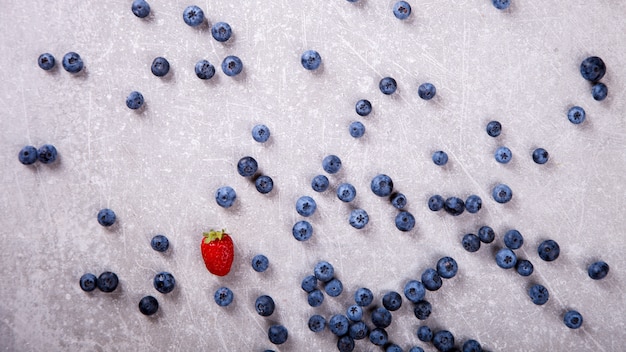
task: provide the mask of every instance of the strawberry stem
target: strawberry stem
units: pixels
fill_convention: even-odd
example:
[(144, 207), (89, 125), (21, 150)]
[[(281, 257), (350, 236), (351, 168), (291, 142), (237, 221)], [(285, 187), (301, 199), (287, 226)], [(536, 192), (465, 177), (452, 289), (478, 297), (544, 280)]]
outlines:
[(221, 240), (223, 236), (225, 233), (225, 229), (219, 230), (214, 230), (212, 229), (208, 232), (204, 232), (203, 235), (205, 237), (204, 242), (208, 244), (209, 243), (217, 239)]

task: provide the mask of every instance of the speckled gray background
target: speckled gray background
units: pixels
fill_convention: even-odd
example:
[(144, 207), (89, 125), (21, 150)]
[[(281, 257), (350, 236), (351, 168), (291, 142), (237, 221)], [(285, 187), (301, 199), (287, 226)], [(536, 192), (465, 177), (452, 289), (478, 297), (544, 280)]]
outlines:
[[(626, 73), (626, 3), (618, 1), (514, 1), (509, 11), (497, 11), (488, 0), (411, 2), (414, 11), (409, 21), (398, 21), (391, 12), (393, 1), (362, 0), (353, 5), (344, 0), (310, 1), (199, 1), (210, 23), (228, 21), (235, 35), (227, 45), (213, 41), (208, 28), (192, 29), (181, 20), (185, 1), (151, 1), (152, 15), (144, 21), (132, 15), (129, 1), (34, 1), (4, 1), (0, 13), (0, 166), (0, 236), (0, 351), (262, 351), (268, 347), (283, 351), (333, 351), (337, 339), (328, 331), (315, 335), (306, 326), (309, 315), (343, 313), (358, 286), (371, 287), (379, 304), (383, 293), (401, 288), (444, 255), (454, 256), (460, 265), (459, 274), (427, 297), (435, 309), (426, 324), (453, 332), (459, 342), (474, 337), (489, 351), (620, 351), (626, 339), (625, 209), (626, 135), (624, 88)], [(229, 276), (220, 279), (206, 272), (198, 249), (202, 231), (223, 226), (233, 234), (237, 259)], [(309, 307), (299, 282), (321, 258), (334, 264), (345, 291), (316, 309)], [(407, 196), (418, 225), (408, 234), (394, 228), (395, 209), (368, 190), (371, 178), (382, 171), (393, 178), (396, 188)], [(492, 256), (507, 229), (516, 228), (526, 237), (519, 255), (535, 263), (535, 272), (529, 279), (497, 267)], [(358, 194), (353, 204), (342, 204), (331, 191), (315, 195), (308, 182), (321, 171), (321, 159), (332, 152), (343, 159), (343, 171), (330, 177), (333, 188), (341, 181), (353, 182)], [(434, 193), (464, 197), (474, 193), (484, 198), (480, 213), (456, 217), (427, 210), (426, 201)], [(606, 61), (609, 96), (603, 103), (592, 100), (589, 84), (578, 73), (579, 62), (593, 54)], [(407, 350), (415, 344), (434, 352), (414, 335), (419, 323), (406, 300), (388, 328), (390, 339)], [(209, 82), (200, 81), (193, 72), (194, 63), (203, 57), (217, 65), (229, 53), (240, 56), (245, 66), (242, 76), (232, 79), (220, 72)], [(300, 244), (291, 235), (291, 226), (300, 219), (293, 206), (300, 195), (314, 196), (319, 211), (310, 219), (316, 232), (310, 241)], [(270, 195), (262, 195), (235, 171), (238, 158), (251, 154), (277, 185)], [(84, 272), (116, 271), (122, 281), (115, 294), (81, 292), (77, 281)], [(61, 154), (56, 165), (21, 166), (16, 157), (22, 145), (53, 143)], [(51, 51), (59, 62), (67, 51), (76, 51), (84, 58), (85, 71), (75, 77), (58, 67), (50, 73), (36, 67), (38, 54)], [(498, 235), (496, 242), (470, 254), (461, 247), (459, 238), (487, 223)], [(152, 277), (160, 270), (172, 271), (178, 282), (174, 292), (162, 296), (152, 286)], [(550, 237), (561, 245), (561, 256), (554, 263), (541, 262), (536, 253), (537, 244)], [(227, 210), (217, 207), (212, 194), (221, 185), (231, 185), (238, 193), (236, 206)], [(534, 281), (546, 285), (552, 294), (546, 306), (534, 306), (524, 292)], [(276, 300), (277, 310), (269, 319), (257, 316), (252, 303), (259, 294), (269, 294)], [(612, 271), (603, 282), (588, 279), (585, 266), (597, 258), (609, 262)], [(324, 62), (319, 72), (304, 71), (298, 58), (305, 49), (319, 50)], [(356, 231), (346, 221), (351, 207), (367, 209), (372, 220), (365, 230)], [(276, 348), (266, 338), (270, 323), (283, 323), (289, 330), (289, 342)], [(502, 206), (490, 198), (490, 188), (499, 181), (511, 185), (514, 201)], [(137, 309), (138, 300), (150, 293), (162, 304), (157, 316), (146, 318)], [(212, 300), (213, 291), (224, 284), (235, 292), (234, 304), (220, 309)], [(149, 65), (155, 56), (166, 56), (173, 69), (163, 80), (151, 75)], [(584, 327), (574, 332), (561, 323), (565, 309), (578, 309), (584, 316)], [(99, 227), (94, 215), (105, 206), (115, 210), (120, 221), (111, 229)], [(126, 108), (124, 100), (130, 90), (142, 91), (147, 108), (139, 114)], [(254, 142), (249, 132), (256, 123), (266, 123), (273, 133), (265, 146)], [(164, 255), (151, 250), (148, 240), (158, 232), (171, 239), (171, 250)], [(585, 107), (588, 117), (583, 125), (569, 124), (565, 112), (574, 104)], [(509, 165), (498, 165), (491, 154), (499, 144), (511, 147), (515, 157)], [(397, 94), (385, 97), (377, 89), (379, 78), (389, 75), (399, 82)], [(249, 261), (258, 252), (270, 257), (270, 269), (262, 275), (251, 270)], [(417, 87), (426, 80), (437, 85), (437, 97), (429, 103), (418, 98)], [(371, 99), (375, 113), (363, 119), (354, 113), (354, 103), (361, 98)], [(487, 136), (483, 128), (490, 119), (500, 119), (505, 130), (497, 140)], [(361, 120), (367, 127), (366, 137), (355, 141), (346, 130), (352, 120)], [(548, 165), (534, 165), (529, 153), (539, 145), (551, 152)], [(441, 169), (432, 163), (429, 155), (439, 148), (449, 152), (449, 164)], [(358, 341), (357, 350), (380, 350), (366, 341)]]

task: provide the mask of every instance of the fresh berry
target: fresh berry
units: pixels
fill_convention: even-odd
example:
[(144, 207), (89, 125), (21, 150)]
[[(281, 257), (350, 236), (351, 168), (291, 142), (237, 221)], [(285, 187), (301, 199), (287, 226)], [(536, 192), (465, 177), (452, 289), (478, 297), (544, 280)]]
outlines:
[(549, 297), (549, 293), (547, 289), (542, 285), (538, 284), (534, 284), (529, 290), (528, 293), (533, 303), (537, 305), (542, 305), (546, 303), (548, 301)]
[(243, 64), (242, 60), (238, 57), (233, 55), (231, 55), (224, 58), (221, 65), (222, 70), (224, 74), (231, 77), (236, 76), (242, 72), (243, 68)]
[(233, 302), (234, 296), (233, 291), (226, 287), (219, 287), (214, 294), (214, 299), (217, 305), (224, 307), (229, 305)]
[(430, 327), (423, 325), (425, 326), (420, 326), (417, 331), (416, 334), (419, 340), (425, 342), (431, 342), (433, 338), (433, 333)]
[(338, 279), (334, 278), (332, 279), (326, 283), (324, 289), (326, 293), (327, 294), (332, 297), (336, 297), (340, 295), (343, 291), (343, 286), (342, 282)]
[(577, 329), (581, 326), (583, 322), (583, 318), (582, 316), (578, 311), (574, 310), (569, 310), (571, 311), (566, 312), (563, 319), (564, 323), (568, 328), (573, 329)]
[(492, 0), (492, 3), (494, 7), (500, 10), (504, 10), (510, 7), (510, 0)]
[(435, 269), (431, 268), (427, 268), (422, 274), (421, 281), (426, 289), (430, 291), (436, 291), (441, 287), (443, 282), (441, 278)]
[(509, 163), (512, 157), (512, 153), (510, 149), (504, 146), (501, 146), (495, 151), (494, 156), (496, 161), (503, 164)]
[(371, 314), (371, 319), (373, 324), (378, 328), (385, 328), (389, 326), (391, 324), (392, 318), (390, 311), (383, 307), (379, 307), (372, 311)]
[(397, 292), (393, 291), (390, 291), (384, 295), (382, 301), (383, 305), (387, 310), (391, 311), (395, 311), (399, 309), (401, 307), (402, 303), (402, 299), (401, 295)]
[(432, 161), (433, 161), (435, 165), (442, 166), (448, 163), (448, 156), (445, 152), (440, 150), (433, 153), (432, 157)]
[(338, 172), (341, 168), (342, 164), (341, 160), (338, 156), (334, 155), (327, 155), (322, 161), (322, 166), (325, 171), (330, 174), (334, 174)]
[(413, 215), (407, 211), (403, 211), (399, 213), (398, 213), (396, 217), (395, 218), (395, 224), (397, 229), (404, 232), (407, 232), (413, 229), (415, 225), (415, 219)]
[(339, 199), (344, 202), (349, 202), (353, 201), (356, 196), (356, 190), (354, 186), (352, 184), (348, 183), (342, 183), (337, 187), (337, 191), (336, 192)]
[(602, 59), (596, 56), (588, 57), (581, 62), (580, 68), (580, 72), (583, 78), (587, 80), (592, 82), (596, 82), (600, 80), (604, 76), (606, 72), (606, 68), (605, 64)]
[(52, 69), (55, 65), (55, 59), (53, 55), (49, 53), (42, 53), (38, 58), (38, 64), (40, 68), (47, 71)]
[(436, 349), (442, 352), (452, 351), (454, 347), (454, 337), (452, 333), (446, 330), (441, 330), (434, 333), (432, 342)]
[(288, 338), (288, 330), (282, 325), (271, 325), (268, 331), (268, 337), (271, 343), (278, 345), (286, 342)]
[(273, 179), (269, 176), (265, 175), (261, 175), (255, 179), (255, 187), (258, 192), (262, 194), (266, 194), (271, 192), (273, 189)]
[(133, 14), (139, 18), (144, 18), (148, 16), (150, 12), (150, 5), (144, 0), (134, 0), (131, 6), (131, 10)]
[(560, 247), (556, 241), (552, 240), (544, 240), (538, 247), (538, 253), (541, 259), (545, 261), (553, 261), (557, 259), (560, 253)]
[(466, 199), (465, 204), (465, 206), (466, 210), (470, 213), (476, 213), (481, 209), (482, 205), (482, 200), (479, 196), (475, 195), (471, 195)]
[(260, 143), (264, 143), (267, 142), (270, 136), (270, 132), (269, 128), (265, 125), (263, 124), (256, 124), (252, 129), (252, 136), (255, 141)]
[(369, 306), (372, 302), (374, 297), (372, 291), (367, 288), (362, 287), (356, 290), (354, 297), (355, 301), (355, 303), (359, 306), (364, 307)]
[(386, 345), (385, 352), (403, 352), (402, 348), (398, 345), (393, 343)]
[(68, 72), (73, 73), (77, 73), (82, 70), (84, 66), (83, 61), (79, 54), (72, 52), (67, 52), (64, 56), (62, 60), (62, 65), (64, 69)]
[(100, 210), (97, 215), (97, 219), (100, 225), (107, 227), (109, 227), (113, 225), (116, 221), (116, 215), (114, 211), (110, 209), (106, 208)]
[(500, 135), (502, 130), (502, 126), (500, 122), (495, 120), (489, 122), (486, 127), (486, 131), (489, 136), (494, 137), (494, 138), (499, 136)]
[(156, 57), (153, 61), (151, 65), (151, 71), (155, 76), (160, 77), (166, 76), (170, 69), (170, 65), (168, 61), (168, 60), (163, 57)]
[(317, 278), (313, 275), (308, 275), (303, 279), (301, 283), (301, 287), (305, 292), (309, 293), (316, 289), (317, 287)]
[(332, 333), (338, 336), (345, 336), (348, 332), (349, 326), (349, 322), (346, 316), (341, 314), (337, 314), (332, 316), (329, 320), (329, 328)]
[(323, 192), (328, 189), (329, 185), (329, 181), (327, 177), (323, 175), (317, 175), (312, 179), (311, 184), (311, 186), (314, 191), (319, 192)]
[(436, 88), (433, 84), (429, 83), (422, 83), (418, 88), (418, 95), (421, 99), (425, 100), (429, 100), (435, 97), (436, 93)]
[(224, 186), (217, 189), (215, 193), (215, 199), (218, 205), (224, 208), (228, 208), (232, 206), (236, 199), (236, 192), (232, 187), (228, 186)]
[(422, 348), (418, 346), (415, 346), (411, 348), (408, 352), (424, 352), (423, 348)]
[(169, 247), (169, 241), (167, 237), (163, 235), (159, 234), (160, 235), (155, 235), (151, 240), (151, 246), (153, 250), (160, 252), (166, 252)]
[(326, 326), (326, 321), (324, 317), (320, 315), (313, 315), (309, 318), (308, 322), (308, 326), (311, 331), (316, 333), (324, 330)]
[(369, 329), (367, 325), (362, 321), (358, 321), (350, 326), (349, 329), (349, 335), (352, 339), (357, 340), (361, 340), (365, 338), (369, 335)]
[(387, 175), (383, 174), (379, 174), (373, 178), (371, 182), (370, 187), (373, 193), (380, 197), (386, 197), (390, 196), (393, 190), (393, 182), (391, 178)]
[(266, 295), (261, 295), (256, 299), (255, 304), (255, 308), (257, 313), (261, 316), (266, 317), (272, 315), (275, 309), (275, 305), (274, 301), (270, 296)]
[(407, 202), (407, 199), (405, 195), (401, 193), (393, 193), (390, 197), (390, 201), (392, 205), (393, 206), (397, 209), (402, 209), (406, 206)]
[(317, 279), (322, 282), (327, 282), (331, 280), (334, 276), (334, 267), (329, 262), (325, 261), (320, 261), (315, 265), (314, 270), (314, 274)]
[(206, 80), (210, 79), (214, 76), (216, 71), (215, 66), (208, 61), (209, 60), (201, 59), (195, 65), (194, 70), (196, 74), (196, 75), (199, 79)]
[(219, 42), (225, 42), (229, 40), (232, 34), (232, 30), (229, 24), (225, 22), (218, 22), (214, 23), (211, 29), (211, 33), (214, 39)]
[(609, 270), (609, 266), (606, 262), (602, 261), (598, 261), (593, 263), (588, 267), (588, 276), (593, 279), (595, 280), (599, 280), (605, 278), (608, 274)]
[(496, 254), (495, 259), (498, 266), (504, 269), (509, 269), (515, 267), (517, 260), (517, 258), (514, 252), (508, 248), (501, 248)]
[(481, 242), (488, 244), (494, 241), (495, 237), (495, 233), (493, 229), (491, 227), (487, 226), (483, 226), (479, 229), (478, 234), (478, 236)]
[(429, 198), (428, 202), (428, 206), (431, 211), (438, 211), (442, 209), (443, 209), (445, 200), (444, 200), (442, 196), (438, 195), (434, 195)]
[(414, 314), (418, 320), (425, 320), (429, 317), (432, 312), (432, 306), (429, 302), (425, 300), (422, 300), (415, 303), (414, 308)]
[(537, 148), (533, 151), (532, 156), (532, 158), (535, 163), (540, 164), (544, 164), (548, 161), (549, 157), (549, 154), (545, 149), (541, 148)]
[(608, 88), (604, 83), (598, 82), (593, 85), (591, 91), (593, 99), (597, 101), (601, 101), (605, 99), (607, 96), (608, 92)]
[(410, 280), (405, 286), (403, 291), (406, 298), (411, 302), (416, 303), (424, 299), (425, 293), (425, 286), (420, 281), (414, 280)]
[(254, 271), (258, 272), (262, 272), (266, 271), (269, 265), (269, 261), (267, 257), (265, 255), (259, 254), (254, 256), (251, 262), (251, 265)]
[(349, 128), (349, 132), (351, 136), (355, 138), (359, 138), (363, 136), (365, 132), (365, 126), (360, 122), (358, 121), (354, 121), (350, 123)]
[(301, 63), (304, 68), (308, 70), (316, 70), (321, 64), (322, 63), (322, 59), (320, 55), (317, 51), (313, 50), (306, 50), (301, 56)]
[(375, 328), (370, 332), (369, 337), (370, 342), (375, 345), (380, 346), (384, 346), (388, 341), (388, 335), (385, 329), (381, 328)]
[(411, 8), (410, 4), (405, 1), (399, 1), (394, 4), (393, 9), (393, 13), (395, 17), (401, 20), (405, 20), (406, 19), (410, 16), (411, 12)]
[(568, 110), (567, 116), (569, 121), (574, 124), (579, 124), (583, 122), (585, 120), (586, 116), (585, 110), (582, 107), (578, 106), (574, 106)]
[(385, 77), (380, 80), (379, 84), (379, 88), (382, 93), (386, 95), (390, 95), (394, 93), (395, 92), (397, 88), (397, 84), (395, 80), (391, 77)]
[(37, 152), (38, 158), (38, 160), (42, 163), (46, 164), (50, 164), (56, 161), (57, 157), (57, 150), (53, 145), (49, 144), (45, 144), (39, 148)]
[(136, 110), (142, 107), (144, 103), (144, 98), (142, 94), (137, 91), (133, 91), (127, 96), (126, 101), (126, 106), (130, 109)]
[(451, 257), (447, 256), (439, 259), (437, 263), (436, 268), (438, 275), (442, 278), (448, 279), (454, 277), (458, 271), (458, 265), (456, 261)]
[(211, 230), (211, 231), (203, 233), (203, 236), (200, 247), (202, 256), (207, 270), (213, 274), (219, 276), (224, 276), (229, 273), (234, 259), (234, 246), (231, 237), (223, 230), (219, 231)]
[(141, 313), (147, 316), (153, 315), (154, 314), (158, 311), (159, 305), (157, 300), (155, 297), (148, 295), (149, 296), (144, 296), (140, 301), (138, 305), (138, 307)]
[(153, 281), (153, 285), (156, 290), (161, 293), (166, 294), (171, 292), (175, 287), (175, 278), (171, 273), (167, 272), (161, 272), (156, 274)]
[(516, 266), (515, 267), (519, 275), (524, 276), (529, 276), (533, 273), (534, 269), (534, 268), (533, 264), (529, 261), (524, 259), (521, 259), (516, 262)]
[(372, 111), (372, 106), (370, 101), (365, 99), (360, 99), (355, 105), (355, 109), (357, 114), (361, 116), (365, 116), (369, 115)]
[(118, 277), (115, 273), (107, 271), (102, 273), (98, 278), (96, 284), (99, 290), (107, 293), (112, 292), (117, 288), (119, 281)]
[(183, 19), (186, 24), (190, 26), (194, 27), (198, 26), (203, 23), (204, 19), (204, 14), (203, 10), (199, 7), (195, 5), (192, 5), (185, 8), (183, 12)]
[(522, 235), (518, 230), (512, 229), (508, 231), (507, 231), (504, 236), (504, 242), (505, 246), (513, 250), (518, 249), (523, 245), (524, 240)]
[(241, 158), (238, 162), (237, 166), (237, 170), (240, 175), (244, 177), (251, 177), (257, 172), (258, 168), (258, 164), (256, 160), (252, 157), (250, 156), (246, 156)]
[(82, 290), (88, 292), (92, 291), (96, 288), (97, 284), (97, 279), (95, 275), (90, 273), (85, 273), (87, 274), (82, 275), (79, 281), (80, 286)]
[(350, 321), (356, 322), (361, 321), (361, 320), (363, 316), (363, 310), (361, 306), (354, 304), (349, 307), (346, 311), (346, 315)]
[(351, 226), (357, 229), (361, 229), (365, 227), (369, 221), (369, 217), (366, 211), (362, 209), (353, 209), (350, 214), (349, 218), (349, 222)]
[(492, 196), (495, 201), (502, 204), (505, 203), (509, 202), (512, 198), (513, 194), (511, 189), (508, 185), (502, 184), (498, 184), (493, 188), (492, 192)]
[(337, 348), (339, 352), (350, 352), (354, 350), (355, 346), (355, 344), (354, 339), (347, 335), (343, 335), (345, 336), (340, 337), (337, 342)]
[(465, 208), (465, 204), (463, 200), (457, 197), (450, 197), (445, 200), (444, 205), (444, 210), (448, 213), (454, 216), (456, 216), (460, 215), (464, 212)]
[(296, 205), (295, 205), (297, 213), (301, 215), (302, 216), (308, 217), (312, 215), (313, 215), (316, 210), (316, 203), (314, 199), (308, 196), (302, 196), (296, 201)]
[(300, 241), (304, 241), (309, 240), (313, 233), (313, 229), (311, 224), (308, 221), (302, 220), (300, 221), (299, 221), (295, 224), (294, 225), (292, 229), (292, 234), (296, 240)]
[(38, 153), (37, 149), (33, 146), (26, 146), (22, 148), (18, 154), (18, 159), (22, 164), (26, 165), (30, 165), (34, 163), (38, 160)]
[(469, 234), (464, 235), (462, 239), (462, 245), (465, 250), (469, 252), (475, 252), (479, 250), (480, 248), (481, 242), (479, 238), (479, 237), (474, 234), (469, 233)]
[(471, 339), (466, 341), (465, 342), (462, 347), (462, 352), (483, 352), (482, 347), (478, 341)]
[(307, 300), (308, 304), (312, 307), (316, 307), (320, 306), (323, 302), (324, 300), (324, 296), (321, 290), (317, 289), (312, 290), (314, 291), (309, 292), (307, 296)]

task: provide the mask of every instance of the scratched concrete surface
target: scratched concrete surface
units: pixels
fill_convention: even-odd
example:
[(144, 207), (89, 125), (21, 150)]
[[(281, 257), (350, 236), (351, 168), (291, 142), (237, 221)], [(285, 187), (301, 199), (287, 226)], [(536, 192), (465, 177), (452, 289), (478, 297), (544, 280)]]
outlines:
[[(459, 273), (438, 291), (426, 293), (434, 312), (424, 324), (453, 332), (459, 344), (474, 337), (489, 351), (620, 351), (626, 338), (626, 238), (624, 175), (626, 171), (625, 79), (626, 75), (626, 3), (581, 0), (537, 2), (514, 0), (510, 10), (497, 11), (488, 0), (416, 2), (410, 20), (398, 21), (391, 12), (393, 1), (233, 1), (207, 0), (198, 2), (210, 22), (229, 21), (235, 36), (225, 45), (212, 40), (208, 26), (192, 29), (181, 20), (187, 1), (151, 1), (152, 13), (145, 21), (132, 15), (129, 1), (5, 1), (0, 12), (0, 102), (1, 228), (0, 273), (0, 351), (264, 351), (333, 351), (337, 340), (328, 330), (316, 335), (306, 328), (310, 314), (343, 314), (358, 286), (371, 288), (378, 306), (385, 291), (398, 290), (445, 254), (458, 260)], [(198, 249), (202, 231), (224, 227), (234, 236), (237, 257), (231, 273), (221, 279), (206, 272)], [(309, 307), (299, 282), (319, 260), (330, 260), (344, 284), (344, 293), (316, 308)], [(394, 228), (395, 209), (368, 189), (371, 178), (380, 172), (392, 176), (396, 189), (405, 194), (417, 223), (414, 230), (404, 234)], [(526, 240), (518, 255), (534, 262), (535, 272), (529, 279), (496, 267), (493, 257), (506, 229), (517, 228)], [(390, 340), (407, 350), (414, 344), (432, 352), (434, 347), (417, 340), (418, 322), (406, 300), (388, 329)], [(479, 214), (450, 215), (428, 211), (426, 200), (433, 194), (482, 197), (484, 205)], [(590, 54), (604, 58), (609, 97), (600, 103), (591, 99), (590, 86), (578, 73), (579, 63)], [(312, 240), (302, 243), (291, 237), (291, 226), (300, 219), (293, 205), (301, 195), (312, 195), (318, 203)], [(210, 82), (200, 81), (193, 72), (194, 63), (203, 57), (217, 65), (229, 54), (240, 56), (246, 68), (234, 80), (219, 71)], [(257, 158), (261, 172), (274, 178), (276, 187), (270, 195), (258, 194), (252, 183), (236, 174), (236, 161), (247, 154)], [(22, 166), (16, 158), (21, 146), (54, 143), (60, 154), (55, 165)], [(121, 283), (116, 293), (82, 292), (77, 281), (84, 272), (99, 274), (107, 269), (118, 273)], [(320, 195), (310, 189), (310, 178), (322, 172), (321, 159), (331, 153), (343, 160), (343, 170), (330, 177), (332, 189)], [(485, 224), (494, 227), (498, 239), (473, 254), (460, 246), (461, 237)], [(170, 295), (159, 294), (152, 286), (152, 277), (162, 269), (174, 274), (178, 286)], [(548, 237), (561, 244), (561, 256), (552, 264), (539, 260), (536, 246)], [(84, 73), (74, 76), (60, 68), (60, 60), (67, 51), (77, 51), (85, 61)], [(235, 207), (223, 209), (215, 204), (213, 193), (221, 185), (231, 185), (238, 195)], [(497, 181), (509, 184), (514, 192), (513, 201), (503, 206), (490, 199), (490, 189)], [(541, 283), (551, 291), (546, 306), (533, 306), (525, 292), (531, 283)], [(257, 316), (252, 303), (261, 294), (272, 295), (278, 308), (270, 318)], [(299, 55), (306, 49), (319, 50), (324, 63), (316, 73), (303, 70)], [(266, 336), (269, 324), (282, 323), (290, 330), (287, 344), (273, 347)], [(601, 258), (612, 267), (605, 281), (592, 281), (586, 274), (586, 265)], [(363, 207), (372, 219), (364, 231), (351, 228), (346, 218), (353, 207)], [(138, 313), (138, 300), (149, 293), (160, 301), (160, 312), (151, 319)], [(114, 209), (120, 221), (110, 230), (99, 226), (94, 216), (103, 206)], [(224, 284), (235, 292), (234, 304), (224, 309), (213, 303), (213, 292)], [(159, 55), (171, 62), (171, 74), (161, 80), (150, 73), (150, 62)], [(566, 329), (561, 317), (566, 309), (577, 309), (585, 316), (582, 329)], [(355, 202), (344, 204), (332, 192), (344, 180), (357, 187)], [(135, 113), (123, 104), (131, 90), (140, 90), (146, 98), (146, 109)], [(170, 237), (171, 249), (166, 255), (152, 251), (148, 240), (158, 232)], [(266, 123), (273, 134), (264, 146), (252, 140), (250, 130), (256, 123)], [(54, 54), (59, 64), (51, 73), (38, 69), (36, 59), (43, 51)], [(377, 84), (383, 76), (394, 76), (400, 88), (392, 97), (382, 95)], [(565, 114), (573, 104), (585, 107), (588, 119), (581, 125), (572, 125)], [(428, 81), (437, 85), (437, 98), (425, 102), (416, 95), (418, 85)], [(258, 252), (269, 257), (271, 264), (266, 273), (255, 273), (248, 262)], [(497, 165), (492, 154), (499, 144), (513, 149), (512, 163)], [(483, 128), (491, 118), (501, 121), (505, 132), (496, 140), (487, 136)], [(353, 103), (362, 98), (371, 100), (375, 111), (368, 117), (356, 116)], [(366, 135), (359, 141), (350, 137), (346, 126), (356, 119), (366, 124)], [(538, 145), (550, 151), (550, 162), (536, 166), (529, 155)], [(447, 167), (436, 167), (429, 158), (439, 148), (451, 156)], [(381, 350), (365, 341), (357, 341), (356, 350)]]

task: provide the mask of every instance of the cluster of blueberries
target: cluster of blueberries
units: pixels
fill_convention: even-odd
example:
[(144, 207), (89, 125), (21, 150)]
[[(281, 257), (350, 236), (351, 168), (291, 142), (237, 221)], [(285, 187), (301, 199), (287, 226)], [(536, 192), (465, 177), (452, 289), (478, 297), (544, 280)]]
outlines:
[[(602, 59), (596, 56), (592, 56), (582, 60), (580, 67), (580, 72), (583, 78), (592, 83), (592, 96), (595, 100), (600, 101), (604, 100), (608, 93), (608, 87), (603, 83), (598, 81), (603, 78), (606, 72), (606, 66)], [(586, 119), (586, 111), (581, 106), (573, 106), (568, 111), (567, 116), (570, 122), (574, 124), (580, 124)]]
[(46, 164), (50, 164), (56, 161), (57, 157), (57, 149), (53, 145), (49, 144), (45, 144), (38, 149), (33, 146), (29, 145), (23, 147), (18, 154), (18, 159), (21, 163), (25, 165), (29, 165), (33, 164), (37, 161)]

